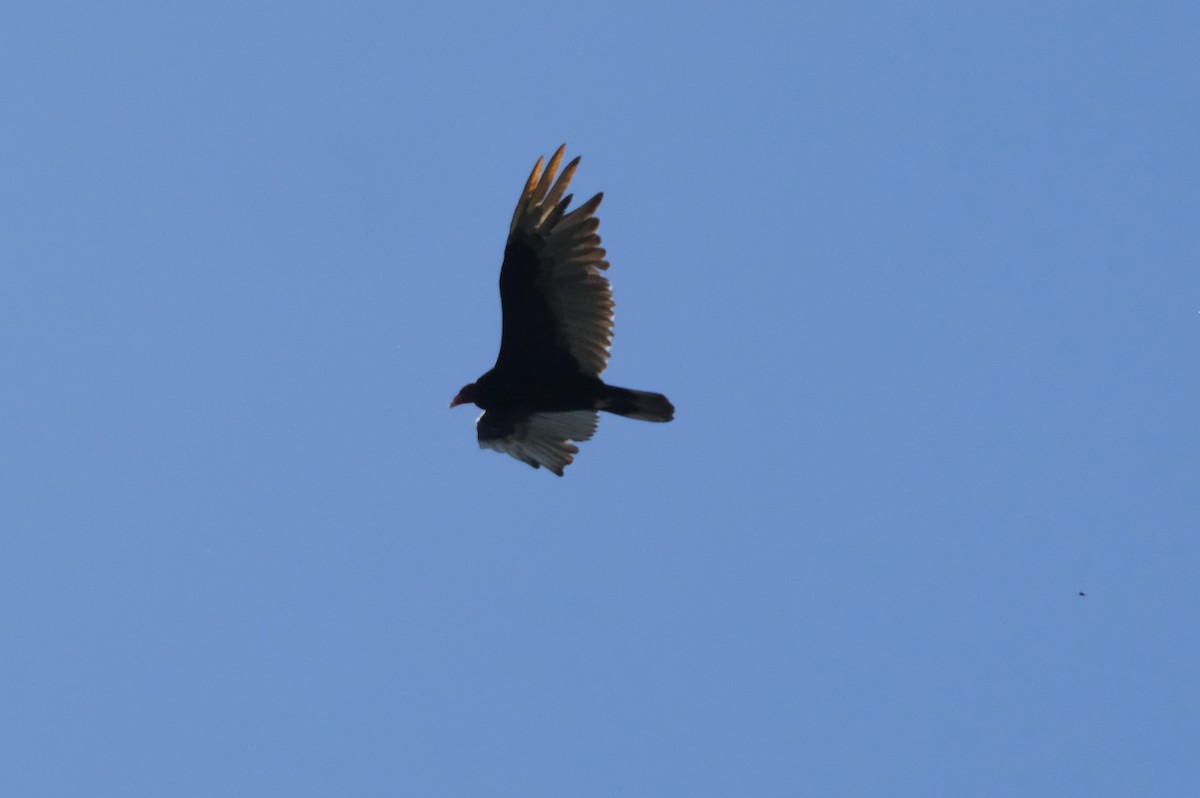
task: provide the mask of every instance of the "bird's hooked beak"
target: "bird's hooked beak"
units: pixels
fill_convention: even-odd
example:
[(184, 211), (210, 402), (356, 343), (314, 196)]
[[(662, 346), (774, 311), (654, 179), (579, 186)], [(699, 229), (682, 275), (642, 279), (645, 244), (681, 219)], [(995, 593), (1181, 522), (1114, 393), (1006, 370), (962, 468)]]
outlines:
[(476, 386), (474, 382), (463, 387), (450, 403), (449, 407), (452, 408), (462, 404), (466, 404), (474, 401), (476, 392)]

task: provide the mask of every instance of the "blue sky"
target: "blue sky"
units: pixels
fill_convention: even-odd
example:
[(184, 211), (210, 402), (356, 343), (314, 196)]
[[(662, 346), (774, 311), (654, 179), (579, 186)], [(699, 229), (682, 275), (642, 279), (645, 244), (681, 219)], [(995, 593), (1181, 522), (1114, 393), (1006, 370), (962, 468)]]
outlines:
[[(8, 4), (0, 13), (0, 445), (0, 793), (17, 796), (667, 796), (792, 795), (1181, 796), (1199, 791), (1200, 368), (1200, 11), (1194, 3), (636, 4), (44, 3)], [(562, 479), (476, 447), (473, 409), (446, 410), (456, 390), (491, 366), (499, 341), (498, 268), (512, 206), (534, 160), (564, 142), (582, 158), (575, 194), (607, 193), (600, 215), (617, 305), (611, 382), (668, 393), (679, 412), (668, 426), (608, 417)]]

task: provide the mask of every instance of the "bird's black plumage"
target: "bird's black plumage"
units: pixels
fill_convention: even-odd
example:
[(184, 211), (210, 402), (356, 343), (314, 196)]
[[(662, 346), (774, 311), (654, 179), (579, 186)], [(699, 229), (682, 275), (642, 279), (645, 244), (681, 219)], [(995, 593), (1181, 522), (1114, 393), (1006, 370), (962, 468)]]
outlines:
[(598, 234), (599, 221), (594, 215), (603, 198), (600, 193), (568, 213), (571, 196), (565, 193), (580, 158), (576, 158), (555, 178), (565, 147), (560, 147), (543, 171), (543, 159), (538, 160), (515, 208), (500, 277), (503, 322), (500, 352), (492, 369), (460, 391), (450, 406), (472, 402), (485, 410), (477, 424), (480, 447), (501, 450), (535, 467), (545, 466), (560, 476), (579, 449), (570, 442), (588, 440), (595, 431), (600, 410), (643, 420), (670, 421), (675, 410), (664, 395), (606, 385), (600, 377), (607, 363), (612, 335), (611, 285), (601, 272), (609, 267)]

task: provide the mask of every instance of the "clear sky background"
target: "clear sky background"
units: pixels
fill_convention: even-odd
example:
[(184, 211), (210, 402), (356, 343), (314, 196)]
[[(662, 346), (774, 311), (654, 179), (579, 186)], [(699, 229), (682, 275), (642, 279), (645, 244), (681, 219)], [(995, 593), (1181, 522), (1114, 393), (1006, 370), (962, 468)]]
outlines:
[[(1200, 14), (1195, 2), (572, 4), (246, 3), (7, 3), (0, 14), (0, 794), (7, 796), (1183, 796), (1200, 794)], [(600, 214), (618, 309), (611, 382), (668, 393), (679, 412), (660, 426), (606, 416), (563, 479), (476, 447), (473, 408), (446, 409), (456, 391), (491, 366), (499, 343), (498, 269), (513, 204), (534, 160), (563, 143), (582, 157), (575, 196), (607, 192)]]

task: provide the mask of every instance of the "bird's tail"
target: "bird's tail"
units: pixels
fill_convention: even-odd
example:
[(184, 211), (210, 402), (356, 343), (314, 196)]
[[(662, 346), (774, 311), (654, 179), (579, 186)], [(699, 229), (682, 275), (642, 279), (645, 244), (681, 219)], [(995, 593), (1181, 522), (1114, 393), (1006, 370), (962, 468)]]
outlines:
[(674, 415), (674, 408), (670, 401), (663, 394), (628, 389), (612, 386), (605, 386), (606, 392), (598, 404), (597, 409), (636, 419), (657, 422), (664, 422), (672, 420)]

